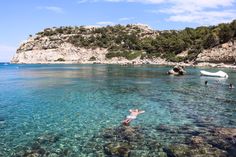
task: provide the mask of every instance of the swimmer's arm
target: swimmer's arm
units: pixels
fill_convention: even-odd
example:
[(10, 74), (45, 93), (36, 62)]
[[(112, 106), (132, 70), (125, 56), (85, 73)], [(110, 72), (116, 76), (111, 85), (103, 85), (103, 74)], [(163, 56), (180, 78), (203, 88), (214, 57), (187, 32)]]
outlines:
[(146, 111), (141, 111), (138, 113), (144, 113)]

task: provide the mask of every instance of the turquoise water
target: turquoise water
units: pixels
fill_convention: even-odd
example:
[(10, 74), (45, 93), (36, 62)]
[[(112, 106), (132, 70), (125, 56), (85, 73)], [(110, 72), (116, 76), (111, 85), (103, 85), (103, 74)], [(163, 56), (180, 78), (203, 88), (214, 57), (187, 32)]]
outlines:
[[(229, 77), (227, 80), (214, 78), (200, 77), (199, 72), (200, 68), (187, 68), (187, 75), (176, 77), (165, 74), (171, 68), (153, 65), (133, 66), (105, 65), (8, 65), (0, 64), (0, 156), (12, 156), (24, 149), (30, 148), (36, 139), (57, 137), (53, 142), (45, 146), (49, 152), (59, 153), (63, 150), (67, 150), (67, 156), (92, 156), (96, 155), (95, 150), (89, 142), (99, 134), (106, 128), (114, 128), (120, 125), (125, 116), (129, 114), (128, 109), (137, 108), (147, 111), (132, 122), (131, 126), (141, 126), (146, 128), (148, 134), (153, 138), (167, 145), (173, 143), (181, 143), (184, 135), (175, 134), (175, 136), (156, 131), (156, 127), (162, 125), (178, 128), (186, 126), (197, 129), (201, 127), (215, 126), (220, 127), (236, 127), (236, 89), (228, 89), (228, 84), (232, 83), (236, 86), (236, 74), (234, 69), (220, 69), (228, 73)], [(208, 80), (208, 86), (203, 85), (205, 80)], [(206, 70), (217, 71), (218, 69), (204, 69)], [(97, 143), (102, 143), (99, 138)]]

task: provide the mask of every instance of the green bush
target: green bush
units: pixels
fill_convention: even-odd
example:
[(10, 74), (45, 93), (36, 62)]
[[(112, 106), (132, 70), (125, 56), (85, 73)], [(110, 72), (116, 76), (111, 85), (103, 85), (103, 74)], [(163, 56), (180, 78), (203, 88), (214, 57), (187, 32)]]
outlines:
[(56, 61), (64, 62), (66, 60), (62, 58), (57, 58), (59, 59), (55, 60)]
[(172, 62), (181, 62), (185, 61), (185, 57), (174, 57), (167, 59)]
[(203, 46), (205, 49), (214, 47), (215, 46), (219, 44), (219, 38), (217, 38), (217, 36), (212, 33), (207, 35), (206, 36), (203, 40)]
[(224, 43), (229, 41), (234, 35), (234, 31), (230, 28), (230, 25), (222, 24), (218, 27), (220, 27), (219, 35), (220, 41), (220, 43)]
[(114, 57), (122, 57), (122, 52), (120, 51), (111, 51), (106, 54), (106, 58), (110, 59)]
[(97, 58), (93, 56), (88, 60), (91, 61), (95, 61), (96, 59)]
[(112, 51), (106, 54), (106, 58), (110, 59), (114, 57), (123, 57), (129, 60), (132, 60), (142, 55), (142, 52), (140, 51)]
[(185, 60), (193, 61), (194, 60), (197, 58), (198, 54), (202, 52), (202, 48), (194, 48), (196, 49), (193, 48), (189, 50), (188, 53), (188, 54), (185, 58)]
[(129, 60), (132, 60), (142, 55), (142, 52), (140, 51), (128, 51), (130, 52), (126, 52), (124, 55), (125, 58)]

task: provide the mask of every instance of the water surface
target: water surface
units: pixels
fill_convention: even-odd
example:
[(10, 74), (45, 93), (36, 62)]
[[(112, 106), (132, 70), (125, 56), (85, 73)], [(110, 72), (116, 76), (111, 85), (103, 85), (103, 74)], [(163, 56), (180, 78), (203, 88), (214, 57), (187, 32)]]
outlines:
[[(236, 95), (235, 89), (228, 89), (228, 84), (232, 83), (236, 86), (236, 77), (235, 70), (229, 69), (204, 69), (212, 71), (222, 70), (228, 73), (229, 77), (227, 80), (214, 78), (200, 77), (199, 68), (187, 68), (187, 75), (183, 76), (170, 76), (165, 73), (171, 68), (153, 65), (131, 66), (109, 65), (11, 65), (0, 64), (0, 156), (12, 156), (16, 153), (30, 146), (38, 138), (48, 135), (57, 135), (60, 139), (47, 146), (49, 150), (55, 153), (66, 148), (70, 152), (68, 156), (93, 156), (95, 152), (84, 148), (89, 140), (107, 128), (114, 128), (118, 126), (128, 113), (128, 109), (137, 108), (147, 111), (132, 122), (131, 126), (141, 126), (147, 129), (146, 133), (156, 140), (160, 141), (164, 144), (181, 143), (184, 137), (178, 134), (171, 138), (169, 134), (161, 133), (155, 130), (156, 127), (162, 125), (174, 127), (178, 127), (189, 126), (196, 129), (200, 127), (216, 126), (219, 127), (236, 127)], [(205, 80), (208, 80), (208, 86), (203, 85)]]

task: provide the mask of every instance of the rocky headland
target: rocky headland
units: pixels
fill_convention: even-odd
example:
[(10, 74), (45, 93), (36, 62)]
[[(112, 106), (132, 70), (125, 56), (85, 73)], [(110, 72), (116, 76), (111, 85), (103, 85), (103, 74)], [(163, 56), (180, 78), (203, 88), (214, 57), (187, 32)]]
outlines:
[[(210, 27), (201, 27), (194, 29), (187, 28), (182, 31), (159, 31), (153, 30), (146, 25), (133, 25), (121, 26), (121, 25), (102, 27), (91, 27), (87, 26), (73, 27), (48, 28), (40, 32), (33, 36), (31, 35), (26, 41), (21, 44), (11, 62), (11, 63), (24, 64), (55, 64), (59, 63), (70, 64), (136, 64), (148, 64), (171, 65), (180, 64), (186, 66), (201, 66), (224, 67), (234, 67), (236, 59), (236, 44), (235, 35), (236, 20), (229, 24), (224, 25), (229, 26), (233, 32), (226, 40), (221, 31), (215, 32), (221, 28), (224, 30), (221, 25), (215, 27), (214, 29)], [(197, 36), (199, 32), (202, 33), (199, 38)], [(182, 39), (178, 39), (180, 35)]]

